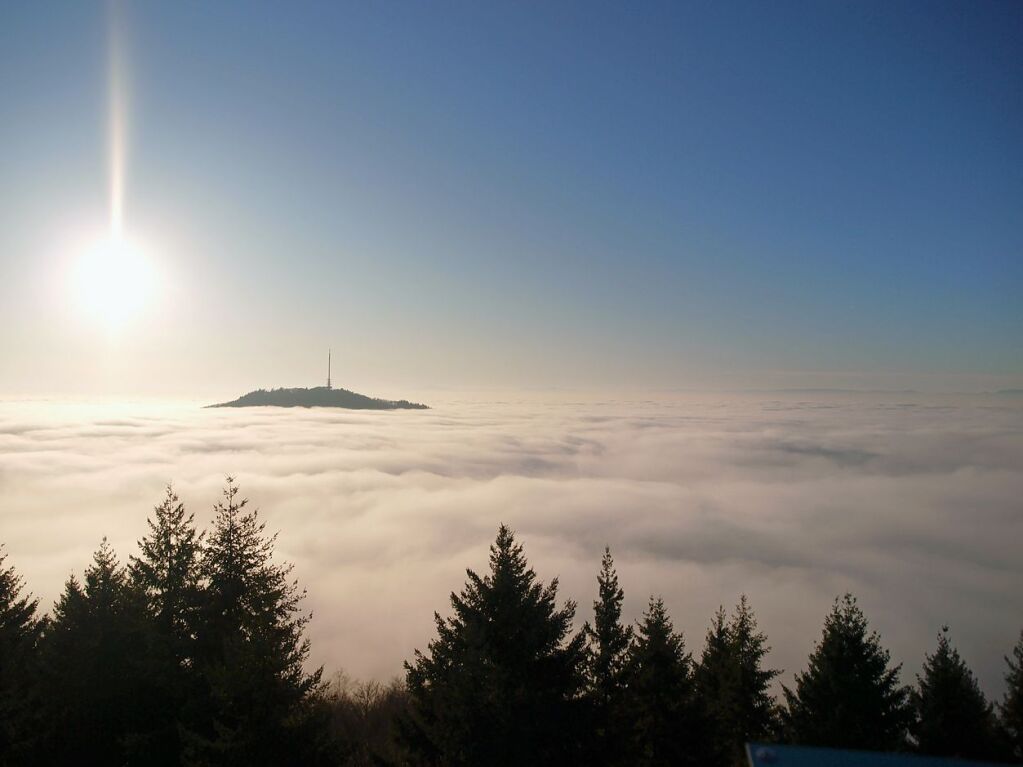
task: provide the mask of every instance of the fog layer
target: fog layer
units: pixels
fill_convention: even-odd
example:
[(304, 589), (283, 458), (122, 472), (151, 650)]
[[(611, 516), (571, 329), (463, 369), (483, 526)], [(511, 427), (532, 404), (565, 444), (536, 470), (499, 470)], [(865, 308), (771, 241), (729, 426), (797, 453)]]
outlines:
[(834, 595), (852, 590), (911, 681), (944, 622), (988, 693), (1001, 695), (1003, 660), (1023, 626), (1023, 405), (1006, 398), (896, 395), (664, 396), (644, 401), (555, 395), (429, 399), (430, 411), (374, 412), (281, 409), (203, 410), (192, 404), (149, 403), (106, 405), (37, 401), (0, 403), (0, 542), (47, 610), (71, 571), (80, 572), (104, 534), (126, 560), (168, 481), (204, 524), (226, 475), (233, 474), (278, 538), (278, 557), (294, 562), (314, 617), (310, 628), (315, 662), (365, 678), (398, 675), (402, 661), (431, 638), (433, 610), (447, 611), (449, 591), (462, 587), (465, 567), (484, 568), (488, 545), (501, 521), (515, 529), (540, 577), (559, 576), (563, 595), (579, 601), (578, 623), (590, 617), (601, 548), (611, 545), (626, 594), (626, 617), (637, 618), (651, 593), (662, 594), (691, 651), (698, 651), (713, 610), (747, 592), (774, 649), (769, 659), (787, 684), (803, 666)]

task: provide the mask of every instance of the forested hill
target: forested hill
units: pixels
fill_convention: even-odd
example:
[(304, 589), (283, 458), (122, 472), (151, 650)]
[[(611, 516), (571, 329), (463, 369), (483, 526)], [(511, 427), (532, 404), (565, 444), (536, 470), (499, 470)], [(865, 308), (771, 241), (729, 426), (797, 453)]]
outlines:
[(313, 388), (293, 388), (261, 389), (250, 392), (232, 401), (212, 405), (208, 407), (241, 407), (264, 406), (291, 407), (331, 407), (351, 409), (387, 410), (402, 409), (429, 409), (426, 405), (405, 400), (394, 401), (374, 398), (347, 390), (323, 387)]

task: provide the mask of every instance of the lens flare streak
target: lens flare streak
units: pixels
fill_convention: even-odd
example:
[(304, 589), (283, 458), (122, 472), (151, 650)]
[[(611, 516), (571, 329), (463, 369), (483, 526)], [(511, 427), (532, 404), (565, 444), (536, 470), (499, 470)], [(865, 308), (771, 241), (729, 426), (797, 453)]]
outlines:
[(112, 237), (119, 238), (123, 232), (124, 201), (127, 142), (126, 103), (124, 62), (120, 15), (116, 4), (112, 4), (110, 12), (109, 33), (109, 112), (108, 116), (109, 142), (110, 228)]

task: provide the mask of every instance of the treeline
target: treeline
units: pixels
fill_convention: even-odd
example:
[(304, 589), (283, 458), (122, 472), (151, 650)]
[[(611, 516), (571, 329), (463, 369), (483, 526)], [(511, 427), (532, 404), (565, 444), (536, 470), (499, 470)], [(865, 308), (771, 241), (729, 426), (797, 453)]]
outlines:
[(134, 554), (122, 565), (104, 539), (81, 579), (71, 576), (50, 615), (44, 617), (15, 570), (0, 552), (0, 765), (743, 765), (743, 743), (754, 740), (1023, 762), (1023, 635), (1007, 659), (1007, 694), (996, 708), (986, 698), (944, 628), (910, 687), (851, 595), (836, 599), (806, 667), (777, 700), (770, 691), (779, 672), (765, 664), (769, 648), (747, 598), (714, 616), (700, 651), (693, 655), (659, 598), (651, 598), (641, 620), (634, 626), (622, 622), (623, 595), (609, 550), (603, 555), (592, 619), (575, 631), (576, 604), (558, 601), (558, 581), (539, 581), (510, 530), (502, 525), (491, 548), (489, 573), (468, 572), (465, 588), (451, 597), (451, 617), (436, 616), (436, 637), (405, 664), (405, 680), (361, 685), (306, 669), (309, 649), (301, 592), (288, 567), (273, 560), (274, 541), (230, 478), (210, 529), (202, 533), (170, 488)]

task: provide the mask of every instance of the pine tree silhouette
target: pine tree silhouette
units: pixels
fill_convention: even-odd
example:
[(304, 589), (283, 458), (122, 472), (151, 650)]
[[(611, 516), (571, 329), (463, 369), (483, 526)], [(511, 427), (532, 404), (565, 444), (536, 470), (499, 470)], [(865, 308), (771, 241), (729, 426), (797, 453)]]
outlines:
[(598, 579), (598, 599), (593, 603), (594, 624), (584, 623), (583, 633), (587, 641), (587, 673), (588, 695), (592, 705), (592, 752), (588, 759), (591, 764), (615, 765), (629, 763), (629, 737), (624, 698), (625, 690), (625, 667), (633, 634), (632, 627), (621, 622), (624, 593), (619, 583), (610, 549), (605, 547)]
[(140, 554), (129, 559), (129, 572), (133, 582), (143, 593), (162, 639), (167, 643), (176, 660), (182, 664), (190, 662), (194, 653), (193, 646), (202, 593), (200, 562), (202, 538), (196, 528), (193, 514), (186, 514), (184, 506), (169, 485), (163, 503), (154, 509), (155, 519), (146, 520), (150, 532), (139, 541)]
[(629, 710), (633, 728), (632, 764), (647, 766), (704, 764), (712, 757), (703, 715), (698, 706), (692, 674), (692, 658), (686, 651), (683, 636), (675, 632), (662, 599), (652, 597), (637, 630), (636, 638), (630, 651), (627, 669)]
[(742, 595), (729, 623), (723, 608), (719, 609), (708, 632), (704, 649), (695, 673), (697, 690), (713, 733), (716, 763), (725, 765), (745, 763), (745, 742), (767, 738), (777, 727), (777, 705), (769, 690), (771, 682), (781, 672), (763, 668), (763, 661), (770, 649), (766, 644), (766, 636), (758, 631), (756, 620), (746, 596)]
[(6, 555), (0, 547), (0, 765), (27, 763), (31, 755), (37, 704), (33, 694), (39, 638), (44, 624), (37, 616), (38, 601), (30, 595), (23, 594), (23, 579), (12, 566), (5, 569)]
[(215, 520), (202, 556), (202, 573), (206, 584), (198, 630), (198, 663), (208, 688), (204, 729), (189, 733), (188, 758), (224, 764), (270, 765), (302, 761), (303, 719), (318, 687), (322, 669), (307, 675), (303, 667), (309, 652), (309, 641), (302, 636), (310, 617), (299, 611), (304, 594), (290, 578), (292, 566), (275, 564), (272, 559), (276, 536), (267, 536), (256, 511), (246, 511), (247, 500), (237, 500), (238, 488), (229, 476), (221, 501), (215, 506)]
[(746, 595), (742, 595), (731, 619), (730, 631), (739, 671), (735, 726), (730, 737), (735, 742), (743, 743), (767, 737), (778, 728), (778, 707), (774, 698), (769, 692), (770, 683), (781, 674), (780, 670), (763, 668), (763, 662), (770, 650), (766, 635), (759, 632), (755, 616), (750, 607)]
[(182, 752), (181, 731), (194, 728), (195, 704), (200, 699), (202, 682), (196, 667), (196, 632), (202, 593), (199, 572), (201, 535), (196, 531), (193, 514), (189, 516), (169, 485), (164, 501), (154, 509), (154, 518), (148, 520), (149, 534), (139, 541), (139, 555), (129, 558), (129, 574), (133, 585), (142, 595), (149, 613), (151, 630), (150, 651), (146, 660), (146, 674), (158, 691), (157, 697), (162, 703), (151, 732), (137, 735), (133, 747), (138, 754), (145, 754), (148, 764), (179, 764)]
[(897, 750), (907, 747), (907, 730), (913, 716), (908, 700), (909, 690), (899, 684), (900, 666), (890, 666), (890, 654), (881, 647), (877, 632), (868, 633), (867, 620), (853, 597), (847, 593), (841, 600), (837, 599), (825, 622), (821, 640), (810, 657), (808, 670), (796, 675), (796, 690), (783, 688), (787, 704), (783, 717), (787, 737), (798, 744), (872, 750)]
[(1016, 760), (1023, 762), (1023, 630), (1020, 637), (1012, 652), (1012, 657), (1004, 658), (1009, 668), (1005, 678), (1007, 687), (1003, 702), (999, 705), (1001, 716), (1001, 723), (1006, 733), (1013, 756)]
[(539, 582), (510, 530), (502, 524), (490, 552), (490, 572), (482, 578), (470, 569), (464, 591), (450, 596), (454, 615), (446, 620), (435, 614), (437, 634), (425, 653), (416, 650), (414, 663), (405, 663), (413, 714), (405, 726), (405, 738), (416, 759), (423, 764), (466, 765), (549, 765), (574, 763), (580, 747), (580, 694), (583, 688), (584, 650), (582, 636), (568, 637), (576, 607), (571, 601), (557, 609), (557, 578), (547, 585)]
[(993, 710), (980, 689), (976, 679), (949, 640), (947, 625), (938, 636), (938, 646), (933, 654), (925, 656), (922, 676), (918, 675), (918, 688), (912, 692), (912, 701), (917, 714), (913, 730), (919, 752), (930, 755), (980, 759), (992, 759), (998, 756), (996, 740), (996, 722)]
[(149, 635), (144, 600), (132, 586), (105, 537), (81, 583), (73, 575), (67, 582), (41, 641), (41, 681), (48, 734), (40, 748), (40, 760), (63, 764), (130, 764), (134, 735), (148, 731), (154, 718), (155, 692), (145, 674)]
[(698, 695), (711, 731), (711, 741), (714, 753), (712, 764), (721, 766), (730, 764), (733, 745), (729, 736), (732, 723), (736, 716), (736, 699), (739, 686), (739, 671), (731, 633), (723, 606), (719, 606), (707, 634), (700, 661), (694, 669), (694, 679)]

